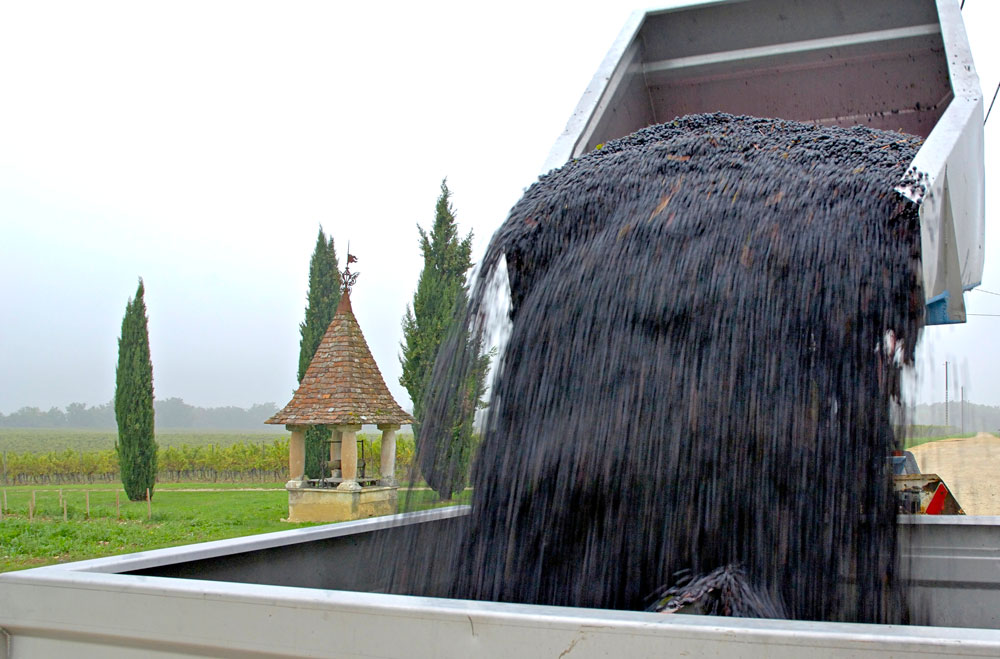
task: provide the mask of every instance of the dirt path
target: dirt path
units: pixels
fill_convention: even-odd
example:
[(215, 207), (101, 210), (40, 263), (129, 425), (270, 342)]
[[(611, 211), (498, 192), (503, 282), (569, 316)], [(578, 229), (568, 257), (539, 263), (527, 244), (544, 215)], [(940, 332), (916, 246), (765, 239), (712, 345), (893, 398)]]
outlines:
[(948, 439), (926, 443), (910, 449), (915, 457), (922, 473), (935, 473), (942, 477), (967, 515), (1000, 515), (1000, 438), (982, 431), (976, 437)]

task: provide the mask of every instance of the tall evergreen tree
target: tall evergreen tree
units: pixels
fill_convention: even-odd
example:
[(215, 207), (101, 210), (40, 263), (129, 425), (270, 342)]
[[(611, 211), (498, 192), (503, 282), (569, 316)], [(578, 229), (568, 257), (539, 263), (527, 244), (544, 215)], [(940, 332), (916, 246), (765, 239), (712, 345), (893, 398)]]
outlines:
[[(415, 433), (419, 436), (424, 419), (427, 386), (440, 348), (451, 332), (453, 340), (468, 343), (472, 339), (455, 337), (457, 326), (456, 317), (465, 306), (466, 294), (466, 273), (471, 267), (472, 231), (460, 240), (449, 189), (444, 179), (436, 206), (434, 223), (429, 235), (419, 224), (420, 246), (424, 261), (411, 308), (408, 304), (402, 324), (404, 337), (400, 359), (402, 374), (399, 381), (407, 389), (414, 407)], [(463, 488), (473, 444), (473, 419), (488, 366), (489, 357), (475, 360), (476, 367), (470, 375), (473, 380), (450, 403), (446, 412), (448, 419), (435, 419), (435, 425), (444, 423), (450, 430), (445, 437), (434, 441), (446, 444), (429, 447), (424, 442), (420, 464), (423, 475), (428, 484), (444, 499)], [(480, 344), (476, 343), (470, 347), (478, 351)]]
[[(304, 320), (300, 325), (300, 350), (297, 381), (301, 382), (310, 363), (323, 337), (335, 314), (341, 295), (339, 267), (332, 236), (328, 238), (320, 226), (315, 248), (310, 261), (308, 298)], [(312, 478), (320, 477), (320, 462), (329, 459), (330, 430), (322, 427), (309, 427), (306, 433), (305, 442), (305, 473)]]
[(157, 469), (157, 447), (154, 436), (154, 416), (152, 371), (148, 335), (148, 322), (144, 300), (144, 284), (140, 277), (135, 297), (128, 301), (122, 323), (121, 334), (118, 344), (119, 348), (114, 405), (118, 432), (116, 448), (123, 487), (130, 500), (137, 501), (145, 498), (147, 487), (151, 495), (155, 485)]

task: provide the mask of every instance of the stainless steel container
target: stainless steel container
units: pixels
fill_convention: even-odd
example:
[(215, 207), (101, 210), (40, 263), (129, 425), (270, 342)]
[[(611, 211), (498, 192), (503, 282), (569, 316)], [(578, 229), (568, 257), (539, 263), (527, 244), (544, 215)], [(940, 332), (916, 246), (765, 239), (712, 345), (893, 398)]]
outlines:
[[(895, 626), (726, 618), (493, 603), (383, 593), (385, 565), (374, 565), (373, 543), (388, 542), (390, 560), (432, 562), (461, 529), (464, 506), (167, 549), (0, 574), (0, 659), (47, 657), (372, 657), (395, 658), (683, 656), (800, 657), (807, 653), (830, 657), (885, 656), (1000, 656), (1000, 518), (911, 516), (900, 519), (909, 548), (901, 560), (912, 569), (912, 596), (933, 626)], [(403, 530), (419, 524), (426, 539), (421, 556), (391, 549)]]

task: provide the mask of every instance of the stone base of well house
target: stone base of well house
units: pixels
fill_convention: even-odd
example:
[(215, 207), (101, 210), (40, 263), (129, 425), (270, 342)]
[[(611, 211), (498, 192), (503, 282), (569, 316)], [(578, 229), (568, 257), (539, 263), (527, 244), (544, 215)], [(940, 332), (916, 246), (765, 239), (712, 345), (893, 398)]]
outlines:
[(333, 522), (355, 520), (377, 516), (395, 514), (397, 510), (397, 488), (386, 486), (372, 486), (353, 491), (346, 491), (330, 488), (286, 487), (289, 498), (289, 512), (286, 522)]

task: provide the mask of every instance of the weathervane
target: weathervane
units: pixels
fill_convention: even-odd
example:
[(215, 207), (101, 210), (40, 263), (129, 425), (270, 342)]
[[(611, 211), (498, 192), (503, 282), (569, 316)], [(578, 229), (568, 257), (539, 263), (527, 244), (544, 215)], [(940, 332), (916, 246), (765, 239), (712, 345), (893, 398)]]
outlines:
[(349, 293), (356, 281), (359, 273), (350, 273), (350, 264), (357, 262), (358, 258), (350, 253), (349, 243), (348, 245), (347, 265), (341, 274), (343, 293)]

